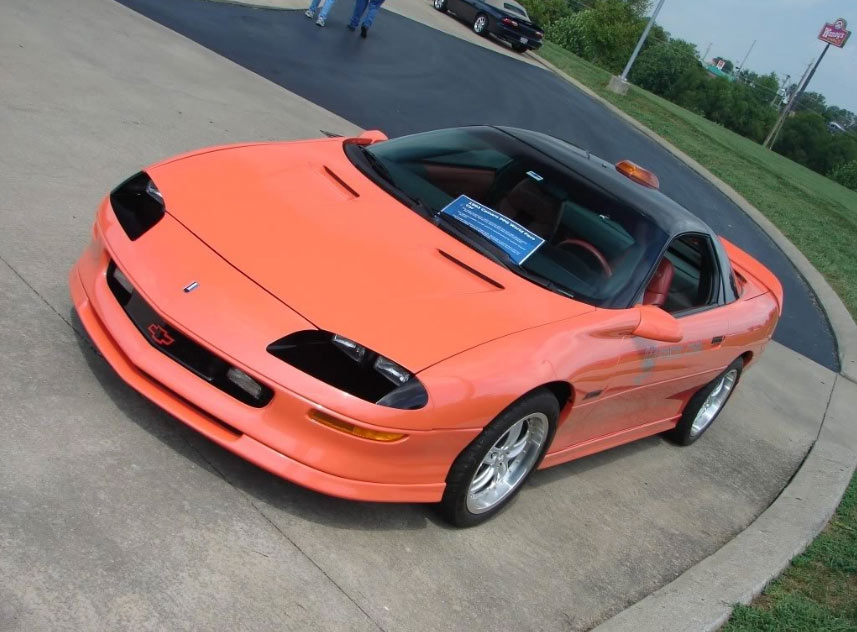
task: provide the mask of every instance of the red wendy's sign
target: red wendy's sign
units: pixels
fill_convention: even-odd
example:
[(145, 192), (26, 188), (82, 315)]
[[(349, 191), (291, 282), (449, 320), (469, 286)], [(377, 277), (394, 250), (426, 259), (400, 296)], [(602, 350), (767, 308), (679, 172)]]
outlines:
[(818, 37), (822, 41), (840, 48), (844, 46), (851, 34), (846, 28), (847, 24), (845, 20), (841, 18), (831, 24), (829, 23), (825, 24)]

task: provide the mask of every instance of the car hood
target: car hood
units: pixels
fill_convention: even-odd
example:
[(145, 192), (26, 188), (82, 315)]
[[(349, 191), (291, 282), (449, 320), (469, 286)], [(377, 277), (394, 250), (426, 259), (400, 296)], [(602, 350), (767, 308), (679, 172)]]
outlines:
[(342, 139), (262, 144), (208, 151), (155, 166), (148, 171), (165, 198), (166, 211), (244, 275), (319, 328), (349, 337), (415, 372), (472, 347), (515, 332), (585, 313), (594, 308), (540, 288), (494, 263), (441, 230), (387, 194), (353, 166), (344, 153)]

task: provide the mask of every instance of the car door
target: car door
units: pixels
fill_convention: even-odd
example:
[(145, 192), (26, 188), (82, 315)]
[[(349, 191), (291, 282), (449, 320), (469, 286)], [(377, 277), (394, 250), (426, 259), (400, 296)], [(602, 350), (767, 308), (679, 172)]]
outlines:
[(682, 328), (683, 339), (676, 343), (660, 342), (633, 336), (610, 342), (618, 357), (604, 388), (594, 396), (581, 403), (583, 410), (575, 423), (570, 425), (564, 442), (568, 445), (630, 430), (643, 426), (677, 420), (689, 396), (710, 381), (732, 361), (734, 352), (726, 343), (730, 316), (735, 304), (724, 305), (721, 266), (709, 235), (692, 233), (675, 238), (660, 263), (642, 302), (657, 305), (677, 318)]
[(477, 14), (477, 5), (479, 4), (479, 0), (457, 0), (456, 4), (458, 8), (455, 10), (458, 16), (465, 20), (472, 23), (474, 21)]

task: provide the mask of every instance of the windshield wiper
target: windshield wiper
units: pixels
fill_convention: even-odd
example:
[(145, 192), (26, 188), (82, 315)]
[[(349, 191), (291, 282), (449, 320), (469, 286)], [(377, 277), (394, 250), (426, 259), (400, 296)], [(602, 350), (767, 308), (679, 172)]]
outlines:
[(436, 225), (473, 248), (499, 265), (507, 268), (510, 260), (505, 252), (498, 248), (496, 244), (483, 235), (454, 216), (437, 212), (430, 215), (431, 221)]
[(394, 180), (389, 170), (379, 158), (372, 153), (364, 146), (359, 146), (359, 148), (372, 169), (383, 179), (391, 185), (395, 186)]
[(540, 274), (525, 268), (521, 265), (513, 262), (512, 266), (507, 266), (511, 271), (529, 280), (534, 283), (569, 298), (575, 298), (575, 294), (563, 286)]
[(392, 175), (386, 165), (376, 156), (370, 152), (363, 146), (358, 146), (372, 170), (387, 183), (392, 190), (391, 193), (407, 202), (411, 208), (427, 218), (431, 217), (435, 214), (434, 210), (430, 208), (420, 199), (405, 192), (396, 184)]

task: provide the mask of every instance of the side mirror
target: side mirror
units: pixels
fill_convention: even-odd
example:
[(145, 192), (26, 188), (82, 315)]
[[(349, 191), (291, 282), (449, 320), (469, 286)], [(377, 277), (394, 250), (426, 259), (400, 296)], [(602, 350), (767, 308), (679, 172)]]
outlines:
[(682, 340), (683, 336), (681, 325), (677, 319), (659, 307), (652, 305), (641, 305), (636, 308), (640, 315), (640, 320), (637, 326), (631, 333), (636, 336), (651, 340), (666, 342), (678, 342)]
[(388, 138), (382, 131), (378, 130), (368, 130), (361, 133), (357, 138), (362, 139), (369, 141), (369, 142), (365, 144), (371, 144), (377, 142), (388, 140)]

